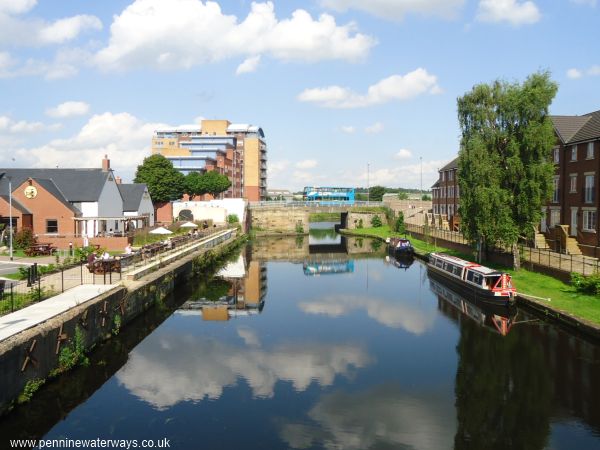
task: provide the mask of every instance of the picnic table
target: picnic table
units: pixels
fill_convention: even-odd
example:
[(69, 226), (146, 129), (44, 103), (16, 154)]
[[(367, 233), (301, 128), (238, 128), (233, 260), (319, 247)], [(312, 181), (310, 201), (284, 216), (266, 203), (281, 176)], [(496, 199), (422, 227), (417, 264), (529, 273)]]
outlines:
[(109, 259), (98, 259), (91, 262), (87, 264), (88, 270), (92, 273), (99, 274), (103, 274), (111, 272), (121, 272), (121, 262), (119, 259), (111, 258)]
[(52, 254), (56, 248), (52, 244), (48, 243), (36, 243), (30, 245), (28, 249), (25, 250), (25, 254), (28, 256), (53, 255)]

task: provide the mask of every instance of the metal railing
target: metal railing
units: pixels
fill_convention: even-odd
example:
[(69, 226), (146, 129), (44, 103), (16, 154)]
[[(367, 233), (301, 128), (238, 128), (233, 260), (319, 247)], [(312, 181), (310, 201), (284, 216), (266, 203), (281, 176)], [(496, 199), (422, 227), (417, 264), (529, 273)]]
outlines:
[(275, 208), (286, 207), (292, 208), (319, 207), (334, 207), (347, 208), (368, 206), (373, 207), (383, 206), (383, 202), (373, 201), (354, 201), (353, 203), (347, 202), (341, 202), (337, 203), (333, 201), (327, 201), (325, 200), (321, 202), (317, 201), (267, 201), (249, 202), (249, 207), (271, 207)]
[[(520, 244), (519, 247), (521, 261), (529, 262), (570, 273), (575, 272), (585, 275), (600, 274), (600, 261), (598, 258), (582, 255), (566, 254), (554, 251), (550, 249), (535, 248)], [(430, 228), (426, 231), (424, 225), (406, 224), (405, 225), (407, 231), (429, 237), (431, 239), (438, 239), (450, 242), (466, 245), (471, 245), (460, 232)], [(497, 248), (492, 251), (499, 254), (512, 254), (509, 248)]]
[[(39, 274), (43, 269), (36, 264), (27, 267), (28, 275), (27, 280), (0, 280), (0, 316), (9, 313), (57, 295), (67, 290), (83, 284), (111, 284), (122, 281), (123, 275), (138, 268), (155, 263), (186, 248), (195, 246), (199, 249), (211, 248), (230, 238), (234, 228), (221, 227), (198, 232), (194, 234), (175, 236), (167, 242), (160, 242), (146, 245), (136, 252), (129, 255), (119, 255), (108, 260), (80, 261), (73, 264), (61, 266), (50, 272)], [(211, 239), (212, 235), (216, 235), (226, 230), (232, 231)]]

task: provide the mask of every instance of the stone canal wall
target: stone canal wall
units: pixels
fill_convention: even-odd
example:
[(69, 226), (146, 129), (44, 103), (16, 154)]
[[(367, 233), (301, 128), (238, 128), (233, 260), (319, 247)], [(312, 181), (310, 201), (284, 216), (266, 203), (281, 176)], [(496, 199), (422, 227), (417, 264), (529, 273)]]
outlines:
[(42, 323), (10, 337), (0, 342), (0, 377), (2, 384), (0, 391), (0, 414), (6, 413), (21, 395), (27, 395), (33, 391), (40, 381), (68, 370), (85, 360), (85, 353), (91, 349), (98, 343), (118, 334), (120, 329), (165, 298), (174, 288), (177, 283), (186, 281), (193, 276), (196, 267), (230, 251), (246, 238), (236, 237), (235, 233), (211, 249), (203, 248), (149, 274), (142, 279), (127, 282)]

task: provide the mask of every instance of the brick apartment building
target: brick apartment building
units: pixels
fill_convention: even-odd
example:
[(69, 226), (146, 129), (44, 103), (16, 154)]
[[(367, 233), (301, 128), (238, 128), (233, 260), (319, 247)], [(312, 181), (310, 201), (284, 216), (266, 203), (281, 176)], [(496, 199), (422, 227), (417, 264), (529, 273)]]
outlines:
[[(584, 254), (596, 256), (600, 255), (600, 228), (598, 222), (598, 212), (600, 201), (600, 184), (598, 180), (600, 173), (600, 111), (578, 116), (551, 116), (556, 136), (556, 144), (551, 154), (555, 165), (554, 186), (553, 194), (547, 205), (542, 210), (542, 217), (539, 229), (546, 237), (549, 246), (558, 250), (578, 248)], [(439, 170), (439, 178), (433, 186), (433, 210), (434, 216), (439, 214), (442, 222), (447, 221), (450, 229), (457, 229), (460, 222), (458, 215), (459, 195), (457, 164), (457, 157)], [(575, 240), (577, 245), (571, 246), (565, 244), (565, 240)], [(559, 233), (567, 234), (560, 239)]]
[[(267, 147), (263, 130), (259, 127), (246, 124), (232, 124), (226, 120), (202, 120), (199, 128), (189, 129), (173, 129), (156, 131), (152, 139), (152, 154), (161, 154), (171, 161), (174, 167), (184, 174), (195, 172), (217, 171), (222, 174), (228, 176), (232, 183), (232, 187), (223, 194), (223, 198), (244, 198), (250, 201), (266, 200), (267, 186)], [(208, 195), (204, 199), (213, 198)]]

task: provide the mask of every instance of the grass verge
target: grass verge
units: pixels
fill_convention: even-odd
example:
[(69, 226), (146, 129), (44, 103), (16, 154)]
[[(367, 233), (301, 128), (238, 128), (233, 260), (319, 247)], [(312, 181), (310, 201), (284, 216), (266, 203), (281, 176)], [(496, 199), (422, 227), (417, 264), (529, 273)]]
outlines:
[[(547, 306), (567, 312), (575, 316), (600, 325), (600, 296), (582, 294), (576, 291), (574, 287), (550, 276), (530, 271), (522, 268), (517, 272), (508, 267), (490, 264), (488, 265), (510, 273), (519, 292), (539, 297), (552, 299)], [(470, 260), (474, 259), (471, 255), (447, 249), (441, 246), (437, 246), (415, 238), (411, 236), (410, 241), (419, 253), (429, 253), (435, 251), (440, 251)], [(403, 235), (391, 232), (388, 225), (375, 228), (367, 228), (352, 230), (350, 234), (374, 237), (384, 238)]]

